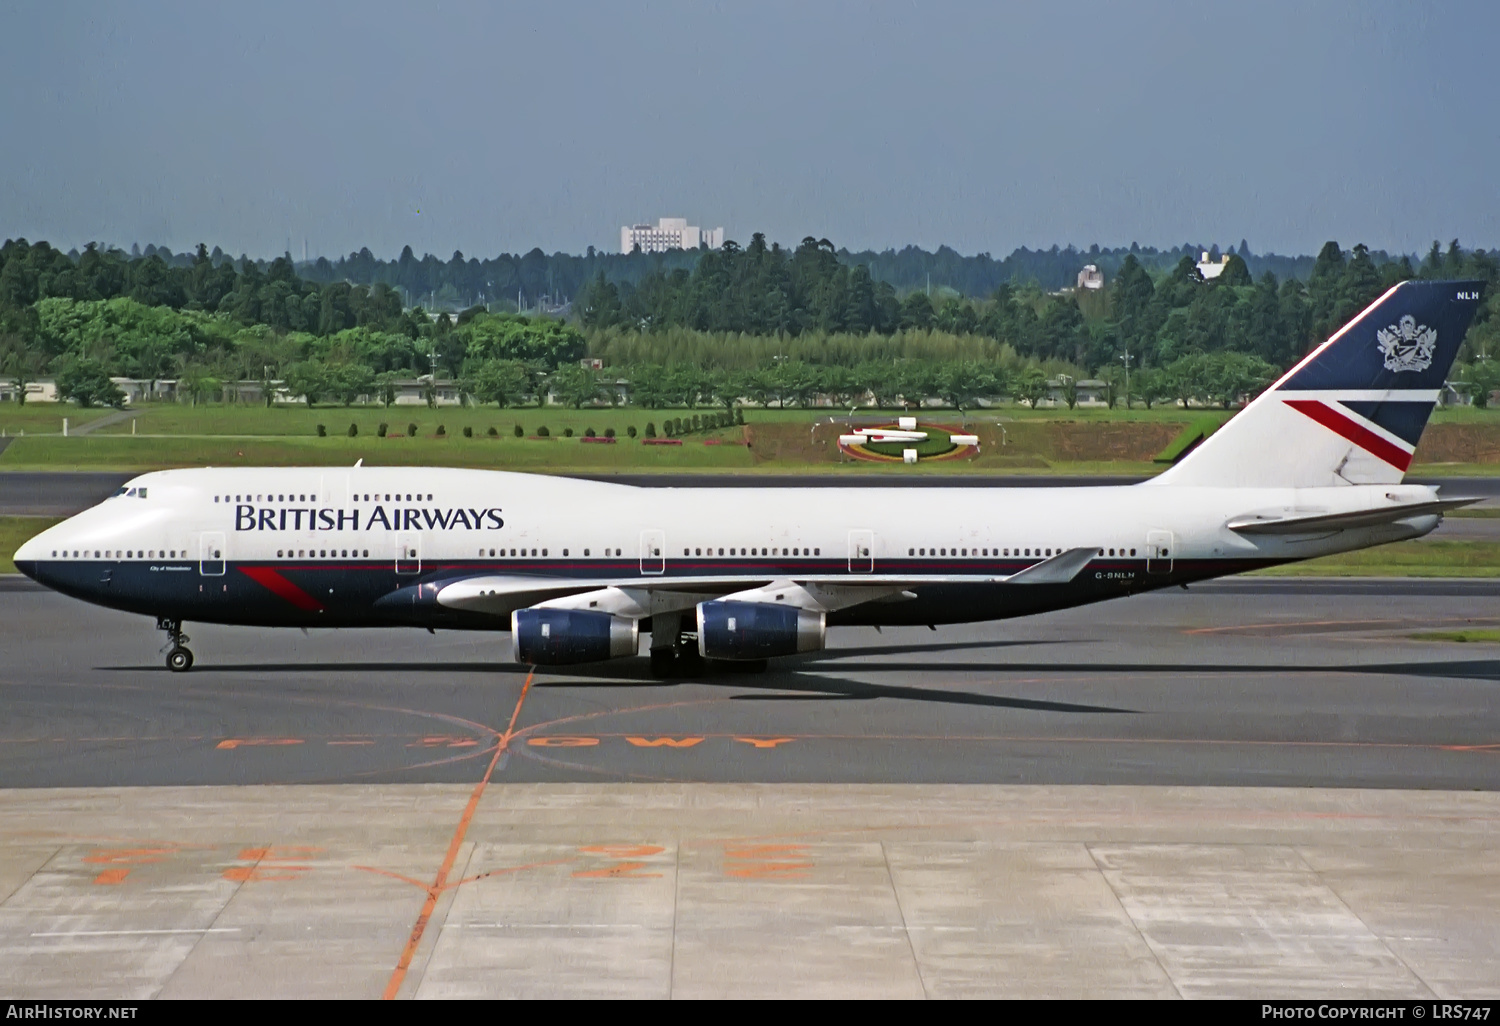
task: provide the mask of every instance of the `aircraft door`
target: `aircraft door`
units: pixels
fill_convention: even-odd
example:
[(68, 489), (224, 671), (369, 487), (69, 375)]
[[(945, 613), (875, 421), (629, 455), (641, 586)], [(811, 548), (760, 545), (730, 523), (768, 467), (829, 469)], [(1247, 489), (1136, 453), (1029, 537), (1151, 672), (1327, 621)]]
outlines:
[(199, 535), (200, 563), (200, 576), (223, 576), (225, 572), (225, 534), (221, 532), (204, 532)]
[(346, 506), (349, 492), (349, 473), (345, 471), (323, 473), (320, 478), (319, 499), (321, 505), (339, 508)]
[(869, 530), (857, 529), (848, 531), (848, 569), (850, 573), (869, 573), (873, 571), (874, 532)]
[(395, 573), (403, 575), (419, 574), (421, 568), (421, 542), (420, 535), (412, 533), (403, 533), (396, 536), (396, 546)]
[(664, 573), (666, 544), (664, 530), (648, 529), (640, 532), (640, 572), (644, 575), (658, 575)]
[(1146, 568), (1147, 574), (1169, 574), (1173, 568), (1174, 556), (1172, 551), (1175, 546), (1172, 532), (1161, 530), (1147, 531), (1146, 548), (1147, 561)]

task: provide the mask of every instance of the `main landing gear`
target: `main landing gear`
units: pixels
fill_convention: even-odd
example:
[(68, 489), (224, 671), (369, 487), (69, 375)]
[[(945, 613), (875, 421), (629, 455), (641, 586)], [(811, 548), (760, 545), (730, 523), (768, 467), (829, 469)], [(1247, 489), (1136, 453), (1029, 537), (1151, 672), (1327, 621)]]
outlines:
[(701, 672), (704, 668), (704, 661), (697, 651), (696, 636), (682, 630), (684, 617), (680, 612), (659, 613), (652, 617), (652, 645), (649, 653), (651, 674), (657, 679), (668, 679), (693, 675)]
[(169, 649), (165, 660), (167, 668), (173, 672), (185, 672), (193, 666), (194, 658), (192, 653), (185, 645), (190, 640), (181, 630), (181, 620), (159, 617), (157, 621), (157, 629), (167, 632)]
[[(680, 612), (653, 616), (652, 646), (649, 651), (651, 675), (657, 679), (671, 679), (702, 675), (706, 673), (721, 674), (764, 673), (769, 665), (765, 659), (731, 661), (703, 658), (698, 650), (697, 635), (683, 630), (685, 618)], [(659, 637), (664, 644), (656, 645)]]

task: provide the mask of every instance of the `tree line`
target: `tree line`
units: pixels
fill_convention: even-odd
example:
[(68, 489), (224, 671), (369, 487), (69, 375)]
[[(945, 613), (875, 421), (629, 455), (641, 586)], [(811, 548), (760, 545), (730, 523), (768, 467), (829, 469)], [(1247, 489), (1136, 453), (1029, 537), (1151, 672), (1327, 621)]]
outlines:
[[(940, 395), (945, 389), (930, 373), (941, 367), (952, 392), (1016, 392), (1023, 380), (1102, 376), (1116, 393), (1149, 402), (1173, 396), (1206, 401), (1291, 364), (1391, 284), (1408, 277), (1498, 278), (1495, 254), (1435, 243), (1423, 259), (1389, 259), (1359, 244), (1347, 251), (1331, 241), (1312, 260), (1306, 282), (1267, 270), (1255, 279), (1246, 260), (1234, 251), (1216, 279), (1204, 281), (1189, 253), (1165, 271), (1127, 251), (1105, 289), (1047, 293), (1039, 285), (1003, 282), (983, 299), (898, 289), (843, 258), (830, 241), (810, 238), (788, 251), (755, 235), (749, 245), (691, 254), (692, 264), (648, 271), (634, 286), (596, 270), (569, 318), (525, 317), (472, 306), (455, 317), (406, 306), (392, 285), (310, 281), (285, 257), (263, 264), (200, 248), (189, 259), (150, 249), (136, 256), (91, 245), (76, 255), (17, 239), (0, 246), (0, 373), (17, 379), (49, 372), (71, 383), (93, 381), (107, 398), (106, 377), (179, 378), (187, 395), (209, 397), (225, 380), (284, 380), (309, 397), (338, 399), (390, 390), (395, 379), (431, 373), (459, 380), (495, 402), (536, 394), (585, 354), (604, 361), (607, 376), (647, 380), (660, 369), (687, 367), (744, 381), (745, 395), (794, 404), (815, 393), (842, 398), (856, 369), (866, 393), (878, 396)], [(1479, 392), (1487, 378), (1500, 318), (1493, 315), (1500, 297), (1493, 288), (1465, 346), (1461, 373)], [(705, 403), (723, 389), (704, 387), (697, 393)]]
[[(383, 285), (397, 293), (405, 305), (456, 312), (481, 303), (494, 310), (532, 307), (544, 296), (559, 300), (574, 298), (601, 273), (617, 285), (637, 286), (650, 275), (693, 270), (707, 250), (621, 254), (588, 248), (584, 254), (546, 253), (540, 248), (479, 259), (456, 250), (447, 260), (429, 253), (418, 257), (408, 244), (395, 259), (383, 260), (366, 248), (333, 258), (323, 257), (294, 263), (289, 252), (282, 257), (302, 279), (321, 285), (343, 282), (369, 287)], [(874, 280), (887, 283), (901, 294), (920, 289), (942, 298), (953, 292), (972, 298), (988, 296), (1002, 283), (1033, 283), (1046, 292), (1072, 286), (1080, 266), (1093, 263), (1111, 278), (1129, 255), (1153, 273), (1169, 271), (1184, 255), (1196, 259), (1203, 250), (1220, 259), (1219, 246), (1187, 243), (1164, 249), (1132, 243), (1129, 247), (1057, 246), (1044, 249), (1018, 248), (999, 259), (986, 252), (965, 256), (944, 245), (931, 252), (915, 246), (879, 251), (834, 249), (837, 260), (849, 266), (864, 265)], [(155, 258), (169, 269), (188, 269), (206, 258), (214, 267), (227, 262), (238, 268), (250, 262), (265, 274), (275, 261), (230, 256), (221, 250), (175, 253), (167, 247), (137, 245), (128, 253), (105, 249), (126, 262)], [(1307, 279), (1314, 266), (1313, 256), (1253, 253), (1243, 239), (1238, 246), (1222, 251), (1240, 256), (1255, 277), (1269, 270), (1281, 278)], [(1398, 258), (1376, 250), (1372, 255), (1378, 264)], [(76, 262), (82, 254), (75, 251), (65, 254)]]
[[(1266, 270), (1256, 280), (1241, 255), (1229, 254), (1219, 275), (1205, 282), (1192, 255), (1184, 255), (1166, 272), (1154, 272), (1133, 254), (1126, 254), (1106, 289), (1047, 293), (1033, 283), (1018, 286), (1004, 281), (984, 300), (967, 299), (954, 293), (936, 302), (923, 290), (900, 295), (889, 283), (874, 280), (863, 265), (842, 264), (830, 242), (809, 238), (790, 253), (755, 236), (743, 251), (732, 244), (703, 256), (695, 269), (650, 275), (637, 287), (615, 284), (600, 273), (580, 297), (576, 314), (584, 328), (653, 337), (676, 329), (779, 339), (846, 335), (885, 339), (909, 333), (935, 331), (990, 339), (1009, 346), (1023, 358), (1072, 364), (1094, 374), (1112, 366), (1163, 367), (1185, 356), (1222, 350), (1248, 354), (1280, 368), (1290, 365), (1394, 283), (1412, 277), (1476, 277), (1494, 283), (1500, 263), (1490, 252), (1462, 249), (1456, 240), (1444, 251), (1437, 243), (1416, 266), (1409, 257), (1387, 260), (1358, 244), (1347, 252), (1329, 241), (1313, 260), (1307, 282)], [(1487, 340), (1500, 322), (1490, 317), (1497, 298), (1476, 319), (1476, 338)], [(810, 362), (842, 362), (838, 356), (822, 360), (809, 353)], [(733, 361), (738, 356), (728, 348), (718, 360)]]

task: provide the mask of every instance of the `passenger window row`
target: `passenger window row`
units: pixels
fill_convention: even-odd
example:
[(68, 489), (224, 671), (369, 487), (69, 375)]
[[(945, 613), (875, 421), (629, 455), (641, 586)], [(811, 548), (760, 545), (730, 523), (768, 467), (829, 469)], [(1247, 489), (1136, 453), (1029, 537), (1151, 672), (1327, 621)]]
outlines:
[(370, 554), (369, 550), (349, 549), (342, 549), (277, 550), (277, 558), (325, 558), (329, 557), (342, 558), (367, 558)]
[[(214, 503), (247, 502), (277, 502), (296, 501), (300, 502), (319, 501), (318, 496), (305, 493), (254, 493), (214, 496)], [(433, 501), (433, 494), (383, 494), (365, 493), (351, 496), (353, 501)], [(139, 489), (139, 497), (146, 497), (146, 489)]]
[[(487, 549), (481, 548), (478, 552), (479, 557), (485, 557), (487, 552), (489, 557), (507, 557), (507, 550), (503, 548), (493, 548)], [(528, 549), (508, 549), (508, 557), (528, 557)], [(570, 549), (564, 548), (560, 554), (567, 558), (570, 554)], [(538, 555), (538, 549), (530, 549), (529, 556), (534, 557)], [(622, 550), (616, 547), (613, 551), (614, 556), (621, 556)], [(548, 556), (548, 549), (544, 548), (540, 550), (540, 556)], [(591, 554), (591, 549), (585, 548), (582, 554), (586, 557)], [(607, 557), (610, 555), (610, 549), (606, 548), (601, 554)]]
[[(977, 556), (991, 557), (996, 556), (1043, 556), (1048, 557), (1063, 552), (1062, 547), (1050, 548), (1036, 547), (975, 548), (971, 550), (967, 548), (909, 548), (908, 556), (942, 556), (946, 557)], [(1123, 547), (1118, 550), (1119, 556), (1126, 556), (1127, 550)], [(1109, 556), (1116, 556), (1116, 548), (1108, 548)], [(1128, 551), (1128, 556), (1135, 556), (1137, 550), (1131, 547)], [(1105, 550), (1100, 548), (1099, 554), (1104, 556)]]
[(187, 558), (186, 550), (171, 550), (154, 550), (94, 550), (91, 555), (88, 550), (52, 550), (51, 557), (56, 558)]
[[(92, 550), (51, 550), (52, 558), (187, 558), (187, 550), (153, 550)], [(277, 550), (277, 558), (370, 557), (369, 549), (311, 550), (287, 550)], [(1004, 556), (1047, 557), (1063, 552), (1062, 548), (1024, 547), (1006, 549), (975, 548), (971, 556)], [(774, 556), (820, 556), (821, 548), (729, 548), (727, 555)], [(480, 548), (479, 557), (525, 557), (548, 556), (548, 549)], [(970, 557), (972, 552), (967, 548), (921, 548), (908, 549), (908, 556)], [(1098, 550), (1100, 555), (1136, 557), (1137, 548), (1112, 548)], [(714, 549), (684, 548), (684, 556), (715, 555)], [(613, 548), (613, 556), (622, 556), (621, 548)], [(585, 548), (582, 554), (586, 557), (591, 556), (591, 549)], [(601, 555), (609, 557), (612, 550), (605, 548)], [(718, 548), (717, 555), (726, 555), (726, 549)], [(561, 555), (568, 557), (571, 550), (564, 548)]]
[[(789, 556), (821, 556), (821, 548), (791, 547), (766, 547), (738, 548), (730, 547), (727, 554), (731, 556)], [(716, 552), (710, 547), (706, 550), (702, 548), (684, 549), (684, 556), (713, 556)], [(720, 548), (716, 551), (719, 556), (727, 555), (725, 548)]]

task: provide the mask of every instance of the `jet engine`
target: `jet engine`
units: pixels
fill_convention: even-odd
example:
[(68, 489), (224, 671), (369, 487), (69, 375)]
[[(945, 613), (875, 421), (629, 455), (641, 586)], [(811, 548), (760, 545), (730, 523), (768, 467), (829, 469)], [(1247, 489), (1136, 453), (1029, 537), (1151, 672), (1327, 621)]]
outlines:
[(826, 614), (784, 605), (723, 600), (700, 603), (696, 609), (699, 651), (702, 657), (727, 660), (755, 660), (819, 650), (825, 646)]
[(513, 658), (515, 662), (531, 665), (562, 665), (593, 662), (636, 655), (638, 648), (638, 621), (602, 612), (547, 608), (524, 608), (512, 612), (511, 625)]

